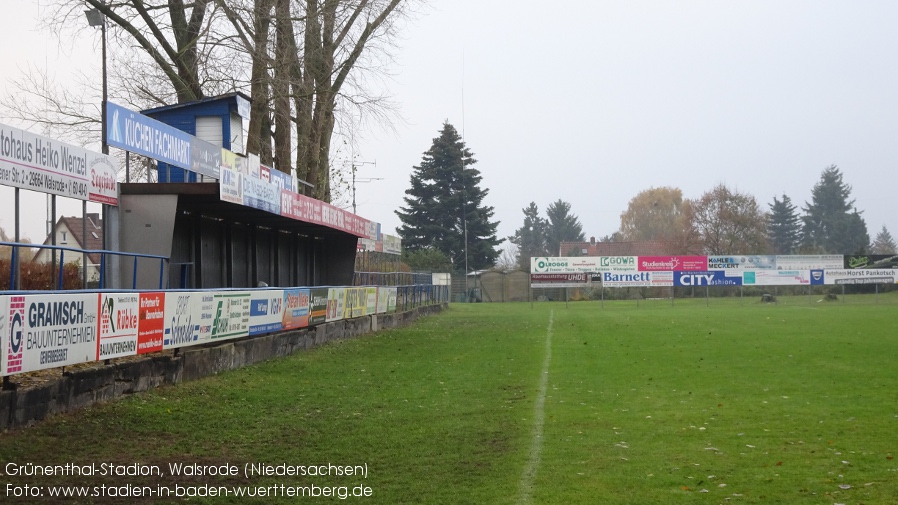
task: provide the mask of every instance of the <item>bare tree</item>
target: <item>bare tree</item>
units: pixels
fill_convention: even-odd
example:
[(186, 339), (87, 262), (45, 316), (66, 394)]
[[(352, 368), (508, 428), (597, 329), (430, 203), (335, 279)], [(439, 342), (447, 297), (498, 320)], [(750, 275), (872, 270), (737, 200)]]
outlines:
[(754, 254), (766, 252), (768, 248), (766, 237), (766, 216), (753, 196), (731, 190), (723, 184), (719, 184), (699, 198), (690, 202), (689, 208), (692, 225), (700, 237), (706, 254)]
[(495, 266), (496, 269), (503, 272), (510, 272), (520, 269), (519, 261), (519, 247), (513, 243), (509, 242), (501, 250)]
[[(146, 0), (56, 0), (51, 10), (57, 13), (49, 26), (54, 33), (71, 33), (72, 27), (84, 27), (83, 7), (97, 8), (108, 19), (111, 53), (110, 89), (118, 102), (141, 108), (187, 102), (230, 91), (248, 91), (253, 99), (246, 149), (284, 172), (296, 171), (298, 176), (314, 185), (313, 197), (330, 201), (331, 144), (337, 124), (361, 122), (363, 116), (384, 118), (390, 103), (366, 90), (364, 75), (382, 70), (378, 63), (389, 59), (387, 49), (396, 34), (397, 24), (414, 0)], [(31, 91), (35, 100), (48, 105), (38, 114), (7, 99), (0, 104), (11, 116), (41, 124), (46, 130), (57, 124), (87, 134), (99, 128), (99, 100), (80, 98), (69, 89), (56, 89), (47, 75), (32, 71), (13, 86)], [(88, 84), (83, 89), (95, 91), (97, 86)]]

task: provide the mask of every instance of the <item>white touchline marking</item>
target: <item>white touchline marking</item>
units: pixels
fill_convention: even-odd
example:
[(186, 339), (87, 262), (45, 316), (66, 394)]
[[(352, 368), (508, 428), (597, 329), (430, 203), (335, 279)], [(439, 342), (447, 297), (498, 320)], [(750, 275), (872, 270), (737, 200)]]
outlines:
[(532, 500), (533, 483), (540, 464), (545, 414), (544, 406), (547, 389), (549, 368), (551, 359), (551, 343), (554, 311), (550, 311), (549, 319), (546, 337), (545, 357), (539, 380), (534, 410), (533, 428), (529, 459), (519, 482), (519, 495), (517, 503), (521, 505), (531, 504)]

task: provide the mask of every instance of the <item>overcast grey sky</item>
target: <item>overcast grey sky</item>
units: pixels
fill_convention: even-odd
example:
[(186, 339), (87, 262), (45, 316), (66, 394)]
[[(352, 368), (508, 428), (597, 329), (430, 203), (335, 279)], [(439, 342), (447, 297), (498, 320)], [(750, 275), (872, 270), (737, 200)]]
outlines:
[(587, 237), (607, 235), (619, 229), (621, 213), (636, 193), (653, 186), (679, 186), (687, 198), (695, 198), (719, 183), (755, 196), (763, 208), (785, 192), (799, 208), (807, 201), (824, 168), (835, 163), (841, 169), (873, 238), (884, 224), (894, 236), (898, 229), (893, 190), (898, 154), (898, 1), (649, 1), (532, 1), (442, 0), (408, 29), (393, 88), (408, 122), (394, 135), (381, 133), (364, 144), (362, 159), (377, 159), (377, 169), (363, 165), (360, 170), (389, 178), (357, 187), (359, 212), (381, 221), (388, 230), (400, 224), (391, 212), (404, 195), (411, 167), (418, 164), (446, 118), (462, 132), (490, 191), (485, 203), (495, 207), (501, 237), (509, 236), (523, 223), (522, 209), (534, 200), (543, 212), (553, 200), (566, 200), (579, 217)]
[[(360, 166), (358, 177), (385, 179), (357, 184), (358, 214), (382, 224), (391, 235), (400, 223), (393, 211), (401, 204), (411, 174), (446, 119), (462, 133), (489, 190), (485, 203), (495, 207), (500, 237), (508, 237), (523, 223), (522, 209), (533, 200), (543, 212), (552, 201), (565, 199), (582, 222), (585, 236), (604, 236), (617, 230), (628, 201), (644, 188), (678, 186), (687, 198), (696, 198), (719, 183), (755, 196), (765, 210), (774, 197), (786, 194), (801, 208), (826, 167), (835, 164), (841, 169), (873, 238), (884, 224), (895, 237), (898, 227), (893, 198), (898, 150), (898, 1), (758, 0), (750, 1), (642, 0), (540, 2), (532, 0), (434, 0), (405, 29), (389, 88), (405, 119), (391, 133), (376, 127), (365, 133), (356, 159), (377, 162)], [(0, 20), (0, 50), (5, 76), (18, 71), (23, 58), (49, 65), (65, 55), (37, 29), (37, 0), (3, 0), (9, 4)], [(97, 40), (88, 33), (72, 45), (93, 59)]]

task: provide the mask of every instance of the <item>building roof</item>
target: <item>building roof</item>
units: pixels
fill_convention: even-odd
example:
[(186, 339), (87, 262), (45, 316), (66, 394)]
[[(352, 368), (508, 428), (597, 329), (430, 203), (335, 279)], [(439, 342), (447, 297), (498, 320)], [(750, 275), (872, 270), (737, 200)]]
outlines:
[[(85, 219), (73, 216), (63, 216), (59, 218), (55, 227), (52, 233), (56, 233), (64, 225), (68, 230), (74, 243), (68, 245), (72, 247), (89, 250), (103, 250), (103, 231), (102, 220), (99, 213), (88, 213)], [(92, 263), (98, 264), (100, 260), (100, 254), (89, 254), (89, 258)], [(47, 245), (52, 245), (52, 239), (49, 235), (42, 244)], [(83, 234), (85, 225), (87, 235), (86, 240)]]
[(670, 249), (661, 241), (606, 242), (596, 242), (592, 240), (588, 242), (561, 242), (559, 249), (559, 256), (563, 257), (570, 256), (649, 256), (664, 255), (670, 252), (666, 249)]

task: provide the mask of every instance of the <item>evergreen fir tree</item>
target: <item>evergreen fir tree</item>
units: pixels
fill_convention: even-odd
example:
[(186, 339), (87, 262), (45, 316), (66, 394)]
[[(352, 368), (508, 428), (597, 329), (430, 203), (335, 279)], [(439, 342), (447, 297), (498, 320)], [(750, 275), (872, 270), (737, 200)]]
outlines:
[(546, 220), (540, 217), (538, 208), (534, 201), (526, 208), (522, 209), (525, 217), (522, 227), (516, 230), (514, 236), (509, 237), (509, 241), (518, 246), (518, 252), (517, 263), (518, 269), (526, 272), (530, 272), (530, 257), (549, 256), (546, 246), (546, 231), (547, 225)]
[(405, 205), (395, 212), (403, 224), (396, 230), (403, 241), (403, 248), (412, 251), (431, 248), (441, 251), (449, 258), (457, 271), (486, 269), (493, 266), (499, 255), (497, 247), (502, 241), (495, 236), (499, 221), (493, 222), (494, 208), (482, 203), (489, 191), (478, 187), (482, 179), (479, 170), (472, 167), (476, 162), (453, 126), (446, 122), (430, 148), (425, 153), (419, 166), (415, 166), (410, 179), (411, 186), (406, 192)]
[(580, 242), (584, 241), (584, 234), (582, 230), (582, 226), (577, 216), (570, 213), (571, 205), (567, 202), (563, 201), (559, 199), (547, 207), (547, 232), (546, 245), (549, 253), (553, 256), (558, 255), (560, 251), (560, 243), (565, 241), (572, 242)]
[(882, 230), (877, 235), (871, 247), (871, 253), (873, 254), (886, 255), (898, 253), (898, 247), (887, 229), (885, 225), (883, 225)]
[(788, 196), (784, 194), (781, 200), (773, 199), (773, 203), (769, 205), (771, 210), (768, 218), (767, 229), (768, 238), (774, 254), (793, 254), (798, 252), (801, 242), (801, 220), (795, 207)]
[(850, 200), (851, 186), (843, 182), (843, 177), (839, 169), (834, 165), (824, 169), (819, 182), (812, 189), (812, 201), (806, 204), (802, 230), (803, 244), (808, 252), (846, 254), (864, 253), (870, 242), (865, 223), (859, 212), (853, 208), (855, 200)]

